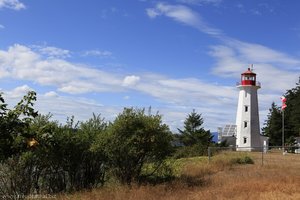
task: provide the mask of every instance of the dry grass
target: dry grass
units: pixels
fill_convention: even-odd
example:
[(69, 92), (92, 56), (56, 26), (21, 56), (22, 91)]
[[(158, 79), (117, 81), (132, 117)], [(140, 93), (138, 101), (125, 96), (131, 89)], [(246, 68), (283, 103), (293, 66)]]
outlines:
[(151, 200), (156, 200), (165, 199), (169, 200), (196, 199), (205, 199), (209, 200), (222, 199), (239, 199), (243, 200), (248, 199), (277, 200), (300, 199), (300, 155), (290, 154), (284, 156), (280, 153), (270, 153), (264, 156), (264, 166), (261, 165), (261, 153), (248, 153), (255, 161), (255, 165), (234, 165), (230, 160), (239, 154), (234, 153), (215, 156), (210, 164), (204, 159), (186, 159), (184, 164), (180, 166), (182, 170), (175, 181), (154, 186), (147, 185), (138, 187), (138, 186), (127, 187), (123, 186), (106, 187), (89, 191), (80, 192), (70, 195), (62, 195), (57, 197), (60, 199), (85, 199), (90, 200), (99, 199), (134, 200), (138, 199)]

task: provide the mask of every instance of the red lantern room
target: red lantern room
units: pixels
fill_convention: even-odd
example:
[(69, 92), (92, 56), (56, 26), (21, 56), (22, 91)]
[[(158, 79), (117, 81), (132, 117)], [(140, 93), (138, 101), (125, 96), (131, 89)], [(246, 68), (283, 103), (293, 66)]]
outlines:
[(256, 74), (252, 72), (250, 68), (248, 68), (248, 70), (241, 74), (241, 85), (244, 86), (256, 86)]

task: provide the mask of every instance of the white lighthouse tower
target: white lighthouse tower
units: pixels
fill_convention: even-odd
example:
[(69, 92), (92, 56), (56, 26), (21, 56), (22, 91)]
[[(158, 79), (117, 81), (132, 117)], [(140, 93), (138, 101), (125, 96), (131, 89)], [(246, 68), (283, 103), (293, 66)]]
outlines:
[(260, 135), (260, 127), (259, 118), (258, 103), (257, 90), (261, 87), (260, 83), (256, 81), (256, 75), (249, 67), (248, 70), (241, 74), (241, 81), (237, 84), (237, 88), (239, 88), (239, 95), (237, 112), (236, 119), (236, 143), (238, 151), (258, 151), (262, 150), (263, 145), (266, 145), (267, 137)]

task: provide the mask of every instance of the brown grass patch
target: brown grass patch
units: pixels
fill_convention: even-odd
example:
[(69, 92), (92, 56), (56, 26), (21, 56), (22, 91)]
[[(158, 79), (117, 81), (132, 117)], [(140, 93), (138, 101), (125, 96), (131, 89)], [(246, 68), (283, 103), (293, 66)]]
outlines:
[(181, 170), (176, 180), (171, 182), (154, 186), (149, 185), (141, 186), (134, 186), (130, 187), (124, 186), (107, 187), (75, 193), (70, 195), (61, 195), (57, 197), (60, 199), (85, 199), (90, 200), (99, 199), (112, 200), (110, 199), (121, 200), (134, 200), (138, 199), (151, 200), (161, 200), (165, 199), (169, 200), (196, 199), (214, 200), (217, 199), (236, 199), (240, 200), (251, 199), (273, 200), (280, 199), (300, 199), (300, 155), (290, 154), (284, 156), (280, 153), (270, 153), (264, 155), (264, 165), (261, 165), (261, 153), (248, 153), (255, 161), (255, 165), (237, 165), (230, 162), (231, 158), (234, 158), (239, 153), (228, 153), (215, 156), (209, 165), (206, 159), (194, 160), (188, 160), (181, 166)]

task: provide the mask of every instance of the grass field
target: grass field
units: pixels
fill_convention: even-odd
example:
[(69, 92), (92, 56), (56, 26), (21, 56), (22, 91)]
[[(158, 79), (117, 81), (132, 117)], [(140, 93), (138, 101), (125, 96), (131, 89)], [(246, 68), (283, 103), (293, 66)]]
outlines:
[(236, 158), (245, 157), (244, 153), (233, 152), (229, 153), (223, 153), (213, 157), (209, 164), (207, 158), (201, 157), (177, 160), (173, 164), (176, 169), (177, 177), (174, 181), (153, 186), (153, 185), (134, 186), (130, 187), (124, 186), (109, 186), (89, 191), (81, 191), (73, 194), (65, 195), (57, 195), (58, 199), (86, 199), (90, 200), (99, 199), (108, 200), (112, 199), (123, 200), (134, 200), (138, 199), (151, 200), (160, 200), (164, 199), (169, 200), (196, 199), (214, 200), (217, 199), (238, 199), (243, 200), (248, 199), (277, 200), (300, 199), (300, 155), (288, 154), (284, 156), (279, 152), (273, 152), (264, 155), (264, 165), (262, 165), (261, 158), (262, 153), (248, 153), (245, 155), (250, 157), (254, 160), (254, 164), (239, 164), (233, 162)]

